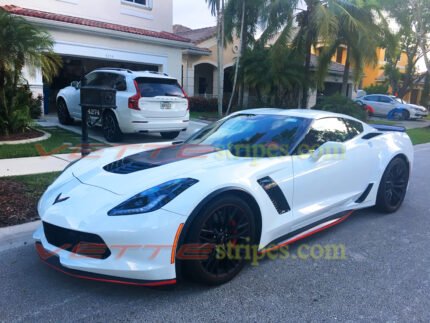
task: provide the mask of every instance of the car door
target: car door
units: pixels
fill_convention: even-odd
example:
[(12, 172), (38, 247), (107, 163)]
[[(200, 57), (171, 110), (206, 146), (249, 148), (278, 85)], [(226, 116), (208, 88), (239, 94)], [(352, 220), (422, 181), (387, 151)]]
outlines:
[(382, 95), (378, 96), (379, 102), (380, 112), (379, 114), (383, 116), (387, 116), (391, 110), (392, 110), (396, 107), (395, 106), (394, 100), (387, 96), (383, 96)]
[[(363, 131), (363, 125), (357, 121), (353, 132), (353, 127), (343, 119), (331, 117), (315, 120), (310, 130), (296, 150), (293, 156), (294, 178), (293, 215), (294, 219), (291, 223), (291, 231), (294, 231), (351, 207), (368, 186), (372, 171), (371, 162), (375, 162), (375, 154), (370, 154), (368, 144), (357, 135)], [(343, 150), (324, 155), (317, 159), (313, 158), (313, 153), (333, 142), (343, 143)]]
[(371, 106), (374, 110), (374, 113), (378, 115), (380, 114), (379, 100), (377, 95), (369, 95), (365, 97), (364, 96), (364, 101), (367, 105)]

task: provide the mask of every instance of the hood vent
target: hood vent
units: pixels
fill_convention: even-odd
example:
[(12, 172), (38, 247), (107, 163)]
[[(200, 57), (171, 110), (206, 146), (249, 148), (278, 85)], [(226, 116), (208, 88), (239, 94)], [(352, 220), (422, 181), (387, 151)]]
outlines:
[(184, 144), (180, 145), (175, 145), (156, 149), (142, 152), (134, 155), (129, 156), (114, 162), (103, 167), (104, 170), (111, 173), (120, 174), (128, 174), (156, 167), (191, 158), (200, 156), (218, 151), (218, 149), (212, 146), (204, 145), (195, 145)]

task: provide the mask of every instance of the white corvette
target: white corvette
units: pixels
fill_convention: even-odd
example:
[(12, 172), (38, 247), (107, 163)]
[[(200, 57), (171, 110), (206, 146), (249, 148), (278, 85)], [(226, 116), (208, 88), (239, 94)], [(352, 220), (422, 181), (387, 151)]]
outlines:
[[(244, 247), (256, 247), (260, 254), (278, 248), (343, 221), (353, 210), (375, 206), (383, 212), (394, 212), (401, 206), (406, 194), (413, 157), (413, 148), (409, 138), (402, 128), (390, 127), (372, 127), (348, 116), (313, 110), (256, 109), (236, 113), (202, 129), (185, 142), (170, 143), (158, 148), (148, 144), (140, 152), (126, 147), (107, 149), (89, 156), (69, 167), (48, 189), (41, 199), (38, 208), (43, 224), (34, 234), (37, 250), (42, 259), (51, 266), (73, 276), (104, 281), (149, 286), (173, 284), (185, 274), (199, 281), (211, 284), (221, 284), (233, 278), (245, 265)], [(237, 251), (234, 257), (224, 251)]]

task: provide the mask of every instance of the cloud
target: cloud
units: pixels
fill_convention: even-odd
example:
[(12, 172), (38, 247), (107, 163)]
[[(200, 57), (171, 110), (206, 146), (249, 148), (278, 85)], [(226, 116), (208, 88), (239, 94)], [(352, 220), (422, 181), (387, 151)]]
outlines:
[(205, 0), (173, 0), (173, 18), (174, 24), (180, 24), (194, 29), (197, 28), (212, 26), (216, 25), (216, 19), (211, 14), (207, 4)]

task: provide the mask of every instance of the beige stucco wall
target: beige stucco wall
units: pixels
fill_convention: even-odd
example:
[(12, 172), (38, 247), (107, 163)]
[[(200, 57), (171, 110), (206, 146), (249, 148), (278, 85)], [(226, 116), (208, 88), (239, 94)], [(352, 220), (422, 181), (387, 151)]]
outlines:
[[(214, 71), (213, 80), (213, 94), (215, 95), (218, 90), (218, 85), (217, 78), (218, 80), (217, 65), (217, 47), (216, 36), (198, 44), (198, 47), (211, 49), (211, 55), (183, 55), (182, 61), (183, 69), (183, 85), (187, 93), (191, 96), (195, 94), (195, 87), (194, 72), (195, 66), (199, 64), (206, 63), (213, 65), (215, 67)], [(224, 69), (234, 65), (236, 56), (237, 56), (239, 46), (239, 42), (236, 38), (232, 43), (227, 44), (223, 54)]]
[(159, 31), (172, 31), (173, 15), (172, 0), (148, 0), (152, 8), (146, 8), (143, 6), (133, 4), (123, 0), (0, 0), (0, 5), (14, 5), (26, 8), (39, 10), (102, 21), (141, 28)]

